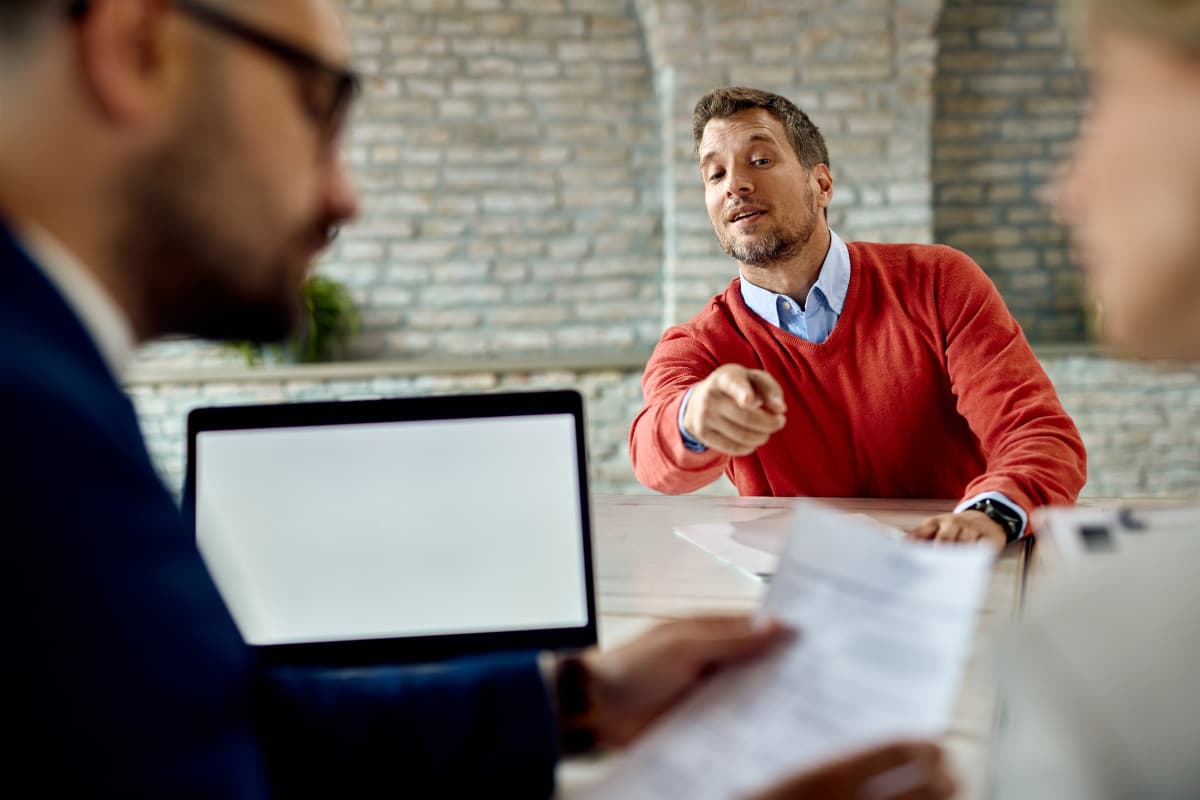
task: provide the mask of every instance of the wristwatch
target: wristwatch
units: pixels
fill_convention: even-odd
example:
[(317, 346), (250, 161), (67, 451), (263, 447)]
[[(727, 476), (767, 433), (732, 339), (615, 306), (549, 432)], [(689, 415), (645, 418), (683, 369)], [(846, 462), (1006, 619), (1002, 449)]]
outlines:
[(971, 510), (980, 511), (997, 523), (1004, 529), (1006, 537), (1006, 543), (1010, 543), (1020, 538), (1022, 524), (1020, 517), (1014, 509), (1003, 503), (990, 498), (986, 498), (973, 503), (962, 510)]
[(587, 722), (591, 705), (588, 689), (589, 676), (587, 667), (582, 657), (577, 653), (564, 653), (557, 657), (555, 675), (555, 697), (557, 709), (560, 743), (565, 754), (578, 754), (592, 750), (596, 744), (595, 732)]

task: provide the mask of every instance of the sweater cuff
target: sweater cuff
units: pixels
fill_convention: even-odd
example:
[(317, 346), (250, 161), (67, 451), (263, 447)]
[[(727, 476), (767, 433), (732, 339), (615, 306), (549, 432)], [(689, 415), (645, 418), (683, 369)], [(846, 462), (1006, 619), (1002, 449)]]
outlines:
[(656, 443), (669, 468), (687, 473), (695, 473), (710, 470), (716, 463), (722, 463), (726, 456), (710, 448), (700, 445), (702, 449), (697, 450), (688, 446), (679, 422), (682, 418), (683, 408), (688, 392), (684, 391), (675, 397), (667, 408), (656, 433)]

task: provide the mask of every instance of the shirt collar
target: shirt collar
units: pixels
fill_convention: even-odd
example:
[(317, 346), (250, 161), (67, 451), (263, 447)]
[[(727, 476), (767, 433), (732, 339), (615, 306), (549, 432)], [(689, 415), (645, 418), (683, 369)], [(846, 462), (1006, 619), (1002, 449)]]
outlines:
[[(812, 302), (824, 302), (836, 315), (842, 313), (849, 284), (851, 268), (848, 249), (843, 240), (830, 228), (830, 243), (816, 282), (806, 298), (805, 309), (809, 308)], [(769, 291), (750, 282), (742, 274), (740, 282), (741, 293), (748, 307), (765, 320), (778, 327), (779, 323), (777, 304), (778, 299), (785, 296)]]
[(13, 232), (15, 239), (26, 251), (67, 303), (91, 338), (111, 373), (119, 379), (133, 355), (136, 344), (129, 319), (100, 283), (67, 248), (42, 229), (25, 222)]

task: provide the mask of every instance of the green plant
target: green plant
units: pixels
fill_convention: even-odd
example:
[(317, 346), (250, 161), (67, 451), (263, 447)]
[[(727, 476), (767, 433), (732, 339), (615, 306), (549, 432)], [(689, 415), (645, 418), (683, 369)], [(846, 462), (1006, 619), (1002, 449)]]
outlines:
[(335, 360), (343, 355), (351, 339), (359, 330), (360, 322), (358, 313), (348, 289), (338, 281), (321, 275), (311, 275), (302, 286), (302, 299), (306, 312), (299, 331), (290, 339), (279, 344), (266, 345), (242, 341), (228, 342), (227, 346), (244, 357), (248, 365), (258, 364), (265, 359), (309, 363)]
[(306, 280), (303, 290), (303, 298), (307, 312), (306, 324), (300, 333), (288, 343), (297, 361), (306, 362), (328, 361), (341, 357), (345, 352), (351, 338), (358, 332), (360, 320), (352, 298), (346, 287), (338, 281), (319, 275), (313, 275)]

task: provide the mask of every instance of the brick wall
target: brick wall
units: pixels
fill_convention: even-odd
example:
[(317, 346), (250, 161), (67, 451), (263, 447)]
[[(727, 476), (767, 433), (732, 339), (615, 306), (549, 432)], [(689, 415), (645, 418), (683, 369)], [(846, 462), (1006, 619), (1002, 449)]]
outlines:
[(1063, 403), (1078, 425), (1089, 456), (1089, 479), (1083, 493), (1088, 496), (1163, 496), (1200, 498), (1200, 366), (1191, 368), (1131, 363), (1101, 357), (1078, 355), (1042, 359)]
[[(635, 480), (628, 460), (627, 439), (630, 423), (641, 406), (640, 363), (569, 368), (499, 366), (493, 372), (475, 366), (443, 372), (425, 372), (400, 365), (353, 365), (353, 370), (313, 367), (272, 372), (261, 370), (252, 375), (229, 373), (220, 380), (198, 383), (194, 378), (174, 379), (148, 374), (129, 385), (152, 453), (169, 486), (178, 489), (183, 479), (185, 413), (196, 406), (258, 402), (568, 388), (577, 388), (585, 398), (592, 491), (599, 493), (645, 493)], [(1083, 495), (1107, 497), (1153, 496), (1200, 497), (1200, 370), (1125, 363), (1101, 356), (1044, 354), (1041, 358), (1068, 411), (1077, 422), (1089, 453), (1089, 479)], [(724, 479), (704, 492), (732, 494), (732, 487)]]
[(652, 81), (632, 3), (624, 0), (467, 0), (444, 2), (353, 0), (346, 3), (350, 34), (361, 69), (372, 76), (346, 151), (363, 191), (364, 219), (330, 255), (325, 271), (353, 286), (364, 309), (366, 333), (357, 345), (360, 355), (406, 357), (430, 354), (469, 355), (637, 349), (657, 338), (660, 271)]
[(1061, 0), (1023, 0), (1019, 2), (979, 2), (975, 0), (947, 0), (937, 32), (936, 120), (933, 131), (934, 234), (937, 240), (968, 252), (988, 271), (1031, 340), (1072, 341), (1085, 337), (1085, 318), (1078, 270), (1069, 264), (1064, 230), (1049, 218), (1045, 188), (1069, 153), (1082, 107), (1083, 83), (1071, 57), (1067, 38), (1056, 17)]
[[(351, 286), (366, 322), (353, 356), (384, 359), (642, 352), (655, 342), (664, 323), (687, 318), (735, 274), (736, 265), (719, 251), (706, 216), (690, 138), (690, 109), (701, 95), (719, 84), (748, 84), (784, 93), (808, 111), (829, 139), (836, 184), (830, 221), (848, 239), (931, 241), (936, 233), (971, 252), (994, 277), (1035, 339), (1077, 338), (1081, 330), (1073, 271), (1065, 268), (1059, 231), (1045, 225), (1036, 186), (1063, 150), (1075, 106), (1051, 0), (1004, 3), (922, 0), (344, 0), (355, 61), (370, 76), (344, 152), (361, 189), (364, 217), (346, 230), (319, 269)], [(176, 343), (146, 349), (144, 363), (230, 362), (218, 349)]]

